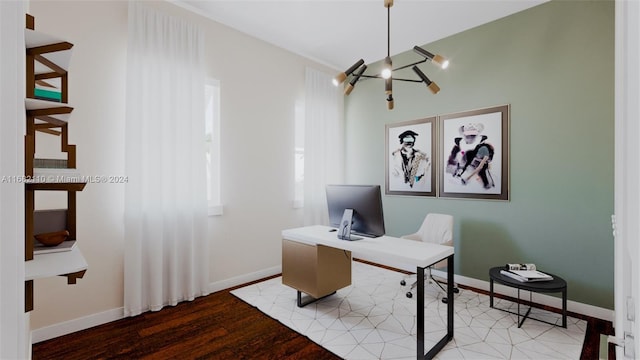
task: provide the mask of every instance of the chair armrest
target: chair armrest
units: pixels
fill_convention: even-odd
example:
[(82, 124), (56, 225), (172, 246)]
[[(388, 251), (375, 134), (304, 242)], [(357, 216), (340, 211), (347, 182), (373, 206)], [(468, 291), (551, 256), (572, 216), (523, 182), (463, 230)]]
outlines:
[(422, 240), (420, 235), (417, 233), (413, 233), (415, 234), (410, 234), (402, 236), (401, 238), (406, 239), (414, 240), (416, 241), (420, 241)]
[[(418, 241), (422, 241), (422, 238), (420, 234), (416, 233), (412, 234), (410, 234), (402, 236), (400, 238), (407, 239)], [(453, 240), (450, 240), (439, 245), (449, 246), (453, 247), (455, 245), (454, 244)]]

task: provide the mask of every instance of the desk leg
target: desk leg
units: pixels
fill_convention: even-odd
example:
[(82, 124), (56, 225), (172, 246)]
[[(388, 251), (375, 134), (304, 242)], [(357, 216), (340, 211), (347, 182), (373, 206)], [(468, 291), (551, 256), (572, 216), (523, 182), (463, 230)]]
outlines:
[(452, 254), (448, 259), (448, 263), (447, 268), (448, 274), (447, 279), (448, 277), (447, 293), (448, 298), (447, 307), (447, 335), (448, 341), (453, 340), (454, 330), (454, 259)]
[[(454, 294), (453, 290), (454, 286), (454, 270), (453, 255), (450, 255), (447, 259), (448, 264), (447, 269), (447, 334), (435, 345), (430, 349), (428, 353), (424, 354), (424, 281), (418, 281), (418, 309), (417, 313), (418, 319), (417, 333), (418, 349), (417, 359), (433, 359), (437, 355), (439, 351), (443, 349), (448, 342), (453, 339), (454, 333)], [(422, 279), (424, 276), (424, 268), (418, 268), (417, 273), (418, 279)]]
[(323, 299), (334, 294), (336, 294), (336, 291), (333, 292), (327, 295), (323, 296), (319, 298), (314, 298), (310, 296), (307, 300), (303, 302), (302, 299), (302, 293), (299, 289), (297, 292), (297, 306), (301, 308), (305, 306)]
[(416, 300), (417, 308), (417, 359), (425, 359), (424, 344), (424, 298), (425, 282), (423, 281), (425, 272), (425, 268), (419, 267), (417, 269), (417, 302)]

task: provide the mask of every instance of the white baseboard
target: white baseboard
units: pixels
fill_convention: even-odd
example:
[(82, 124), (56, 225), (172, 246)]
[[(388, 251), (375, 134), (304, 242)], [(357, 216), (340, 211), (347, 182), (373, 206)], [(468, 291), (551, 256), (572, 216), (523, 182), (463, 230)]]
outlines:
[[(124, 308), (118, 308), (59, 323), (33, 330), (31, 333), (31, 339), (33, 344), (97, 326), (124, 318)], [(276, 275), (281, 273), (281, 265), (256, 272), (247, 274), (216, 282), (209, 284), (208, 289), (211, 293), (219, 291), (271, 276)]]
[(270, 268), (247, 274), (242, 275), (227, 279), (215, 282), (209, 284), (209, 290), (211, 293), (223, 290), (250, 282), (258, 280), (275, 275), (279, 274), (283, 271), (281, 266), (276, 266), (271, 268)]
[[(31, 334), (33, 343), (36, 343), (118, 320), (124, 318), (124, 309), (121, 307), (56, 324), (33, 330)], [(281, 273), (281, 266), (274, 267), (216, 282), (210, 283), (207, 289), (212, 293)], [(567, 301), (567, 310), (577, 313), (613, 322), (615, 311), (573, 301)], [(489, 291), (489, 282), (481, 280), (455, 275), (454, 279), (455, 283), (487, 291)], [(533, 302), (561, 309), (561, 299), (548, 295), (533, 293)], [(495, 284), (494, 292), (505, 295), (514, 297), (518, 294), (515, 289)], [(433, 269), (433, 276), (446, 277), (446, 273)]]
[(121, 319), (124, 317), (124, 309), (121, 307), (113, 309), (79, 318), (33, 330), (31, 333), (32, 337), (32, 343), (36, 343), (72, 333)]
[[(613, 322), (614, 318), (614, 311), (612, 310), (568, 300), (567, 303), (567, 311), (573, 312), (584, 315), (604, 320)], [(562, 308), (562, 298), (538, 293), (532, 293), (532, 302), (539, 304), (549, 306), (560, 309)], [(454, 275), (454, 281), (458, 284), (464, 285), (483, 290), (489, 291), (490, 283), (487, 281), (466, 277), (458, 275)], [(517, 297), (517, 289), (494, 283), (494, 292), (500, 294), (513, 297)], [(432, 275), (446, 278), (446, 272), (436, 270), (432, 270)], [(526, 296), (528, 301), (528, 292), (525, 291)]]

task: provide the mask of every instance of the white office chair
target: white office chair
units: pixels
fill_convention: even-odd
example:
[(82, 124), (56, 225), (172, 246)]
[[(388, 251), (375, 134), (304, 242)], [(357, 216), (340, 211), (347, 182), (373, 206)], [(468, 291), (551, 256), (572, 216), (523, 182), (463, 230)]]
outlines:
[[(453, 216), (445, 214), (429, 213), (425, 218), (422, 224), (416, 233), (402, 236), (402, 238), (439, 244), (449, 246), (453, 246)], [(428, 268), (425, 277), (422, 281), (428, 281), (435, 284), (444, 292), (445, 296), (442, 300), (443, 303), (447, 303), (446, 290), (442, 285), (443, 280), (439, 281), (434, 278), (431, 272), (431, 268), (446, 268), (447, 260), (445, 259), (435, 264)], [(412, 290), (417, 286), (417, 279), (411, 286), (410, 290), (405, 295), (410, 298), (413, 296)], [(459, 290), (454, 284), (453, 292), (458, 294)], [(402, 279), (401, 285), (406, 285), (406, 281)]]

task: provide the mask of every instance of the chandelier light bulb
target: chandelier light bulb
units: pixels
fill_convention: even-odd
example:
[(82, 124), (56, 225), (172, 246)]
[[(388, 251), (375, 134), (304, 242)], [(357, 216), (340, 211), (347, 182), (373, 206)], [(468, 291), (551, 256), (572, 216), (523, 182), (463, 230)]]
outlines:
[(384, 79), (388, 79), (391, 77), (392, 69), (392, 62), (390, 57), (388, 56), (387, 56), (384, 61), (384, 65), (383, 69), (381, 73), (381, 77)]
[(364, 60), (360, 59), (349, 68), (343, 72), (337, 75), (332, 81), (335, 86), (342, 84), (351, 73), (360, 67), (364, 64)]
[[(440, 55), (436, 54), (437, 55), (433, 55), (431, 59), (435, 64), (439, 65), (442, 69), (446, 69), (449, 65), (449, 61), (447, 59)], [(424, 52), (429, 53), (427, 52), (423, 50)]]

